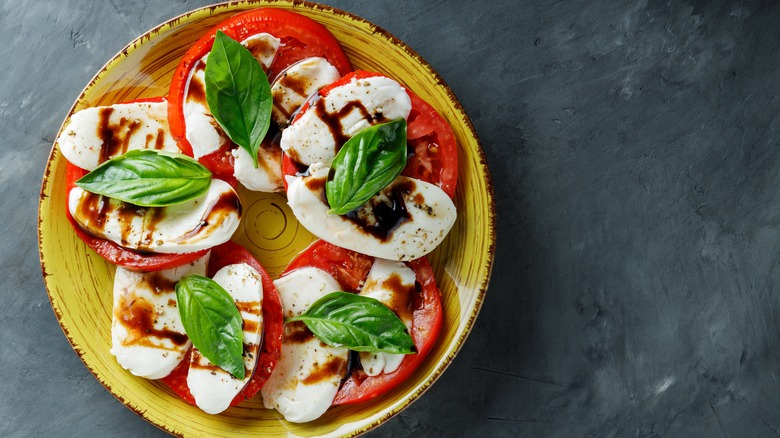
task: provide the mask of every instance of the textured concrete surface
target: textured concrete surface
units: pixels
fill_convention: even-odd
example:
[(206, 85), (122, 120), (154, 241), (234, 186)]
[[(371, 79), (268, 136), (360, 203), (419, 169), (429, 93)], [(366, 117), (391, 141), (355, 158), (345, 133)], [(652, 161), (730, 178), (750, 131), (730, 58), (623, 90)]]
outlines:
[[(345, 0), (328, 2), (374, 22), (408, 43), (436, 68), (456, 93), (476, 126), (492, 169), (497, 200), (499, 241), (492, 282), (477, 326), (451, 367), (423, 398), (369, 436), (771, 436), (780, 434), (780, 266), (780, 158), (780, 101), (780, 6), (774, 2), (657, 1), (439, 1), (414, 2)], [(7, 231), (0, 240), (0, 291), (0, 436), (163, 436), (161, 432), (122, 406), (92, 377), (69, 346), (49, 306), (38, 266), (35, 218), (40, 180), (53, 138), (69, 106), (97, 69), (125, 44), (157, 23), (207, 3), (203, 1), (0, 1), (0, 59), (4, 59), (0, 84), (0, 177), (4, 194), (0, 199), (0, 221)]]

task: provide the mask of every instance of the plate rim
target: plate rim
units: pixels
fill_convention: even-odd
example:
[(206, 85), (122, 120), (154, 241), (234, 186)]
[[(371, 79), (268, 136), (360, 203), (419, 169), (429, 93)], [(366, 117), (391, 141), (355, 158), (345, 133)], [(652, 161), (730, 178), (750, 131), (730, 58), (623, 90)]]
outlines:
[(45, 219), (42, 214), (42, 209), (53, 189), (52, 169), (57, 157), (57, 138), (79, 104), (102, 76), (145, 42), (151, 40), (162, 31), (175, 26), (184, 20), (198, 21), (193, 15), (211, 13), (222, 8), (227, 12), (235, 8), (237, 14), (247, 7), (272, 7), (283, 4), (289, 9), (304, 8), (344, 17), (349, 20), (361, 22), (369, 27), (374, 34), (399, 47), (425, 69), (447, 96), (457, 116), (464, 124), (475, 146), (474, 151), (477, 159), (478, 177), (483, 179), (486, 189), (488, 217), (486, 221), (489, 242), (482, 265), (485, 274), (474, 289), (475, 296), (474, 305), (465, 321), (462, 333), (455, 341), (455, 347), (449, 354), (444, 354), (430, 375), (426, 376), (418, 388), (396, 406), (389, 407), (387, 412), (376, 419), (341, 436), (359, 436), (375, 428), (401, 412), (421, 397), (441, 376), (452, 363), (472, 331), (485, 299), (494, 266), (496, 240), (496, 209), (493, 184), (483, 147), (470, 118), (460, 102), (444, 79), (428, 62), (406, 43), (383, 28), (366, 19), (352, 13), (327, 5), (299, 0), (245, 0), (241, 1), (229, 1), (203, 6), (175, 16), (156, 25), (132, 40), (109, 59), (89, 81), (76, 98), (67, 113), (52, 144), (43, 175), (38, 204), (38, 223), (37, 232), (40, 266), (48, 298), (58, 323), (70, 345), (84, 365), (101, 385), (124, 406), (147, 422), (168, 433), (178, 435), (176, 431), (145, 416), (143, 411), (133, 406), (98, 377), (96, 371), (85, 360), (85, 351), (75, 341), (62, 322), (62, 314), (55, 303), (57, 299), (52, 295), (50, 281), (51, 274), (47, 273), (43, 248), (42, 230)]

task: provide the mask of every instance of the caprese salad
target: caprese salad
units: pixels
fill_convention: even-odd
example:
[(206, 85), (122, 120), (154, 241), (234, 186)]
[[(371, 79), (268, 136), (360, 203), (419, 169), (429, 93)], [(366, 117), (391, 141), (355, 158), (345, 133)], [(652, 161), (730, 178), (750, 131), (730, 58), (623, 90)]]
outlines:
[[(442, 324), (442, 302), (426, 255), (438, 246), (456, 221), (457, 146), (451, 128), (432, 107), (391, 77), (377, 73), (353, 70), (337, 40), (321, 25), (301, 15), (281, 9), (262, 8), (232, 16), (201, 37), (180, 60), (167, 96), (81, 110), (73, 115), (57, 141), (67, 163), (67, 216), (80, 240), (116, 266), (113, 295), (111, 352), (123, 368), (140, 377), (161, 380), (183, 399), (214, 415), (261, 392), (265, 407), (279, 411), (289, 422), (308, 422), (320, 417), (331, 405), (358, 403), (380, 396), (401, 384), (417, 369), (434, 345)], [(242, 206), (236, 190), (238, 183), (251, 191), (284, 191), (294, 215), (304, 227), (321, 239), (295, 257), (279, 278), (273, 281), (249, 251), (230, 241), (241, 220)]]
[(426, 255), (439, 245), (456, 221), (456, 210), (453, 200), (457, 176), (457, 147), (451, 128), (434, 109), (396, 81), (379, 73), (356, 71), (321, 89), (302, 106), (289, 127), (282, 132), (280, 145), (285, 154), (284, 168), (288, 202), (296, 217), (304, 227), (318, 237), (336, 245), (372, 256), (400, 261), (410, 261)]
[[(276, 409), (290, 422), (304, 422), (316, 419), (332, 405), (360, 403), (382, 395), (406, 381), (424, 360), (434, 345), (441, 328), (443, 313), (440, 296), (430, 265), (425, 257), (407, 263), (376, 258), (345, 249), (319, 239), (296, 257), (274, 283), (280, 295), (285, 319), (289, 321), (285, 326), (280, 359), (270, 378), (261, 391), (265, 407)], [(371, 336), (372, 326), (384, 325), (390, 319), (385, 315), (378, 317), (366, 308), (359, 305), (359, 298), (366, 298), (391, 311), (400, 326), (400, 333), (389, 328), (374, 331), (376, 339), (351, 339)], [(317, 314), (306, 317), (317, 304), (333, 295), (339, 301), (338, 311)], [(328, 342), (337, 337), (341, 342)], [(404, 350), (406, 354), (394, 352)]]
[[(268, 192), (283, 190), (281, 166), (282, 152), (278, 144), (278, 133), (289, 123), (289, 118), (309, 96), (353, 69), (337, 40), (320, 24), (299, 14), (281, 9), (261, 8), (236, 15), (219, 24), (196, 42), (184, 55), (172, 78), (168, 99), (168, 115), (172, 134), (183, 153), (193, 156), (226, 181), (237, 181), (250, 190)], [(272, 117), (265, 116), (267, 131), (256, 140), (255, 152), (238, 146), (239, 139), (226, 133), (222, 125), (216, 120), (209, 101), (206, 73), (207, 60), (212, 52), (218, 32), (242, 44), (259, 63), (266, 81), (265, 87), (249, 74), (235, 74), (237, 88), (264, 89), (259, 99), (266, 103)], [(257, 106), (248, 112), (257, 110)]]

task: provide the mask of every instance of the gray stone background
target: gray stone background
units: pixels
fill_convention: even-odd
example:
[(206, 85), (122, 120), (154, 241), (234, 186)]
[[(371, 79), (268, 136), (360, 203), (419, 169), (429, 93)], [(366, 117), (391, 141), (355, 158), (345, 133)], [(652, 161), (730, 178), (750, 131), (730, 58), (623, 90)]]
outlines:
[[(493, 175), (498, 213), (498, 243), (492, 281), (476, 327), (452, 366), (424, 397), (369, 436), (771, 436), (780, 434), (780, 301), (778, 254), (780, 250), (780, 118), (777, 111), (780, 86), (780, 4), (768, 1), (468, 1), (328, 0), (331, 5), (362, 16), (401, 38), (433, 65), (453, 89), (477, 128)], [(165, 434), (121, 405), (93, 378), (69, 346), (50, 307), (39, 269), (35, 221), (41, 176), (54, 136), (68, 109), (93, 74), (124, 45), (158, 23), (207, 3), (203, 1), (0, 0), (0, 182), (0, 222), (5, 228), (0, 245), (0, 419), (0, 436), (161, 436)]]

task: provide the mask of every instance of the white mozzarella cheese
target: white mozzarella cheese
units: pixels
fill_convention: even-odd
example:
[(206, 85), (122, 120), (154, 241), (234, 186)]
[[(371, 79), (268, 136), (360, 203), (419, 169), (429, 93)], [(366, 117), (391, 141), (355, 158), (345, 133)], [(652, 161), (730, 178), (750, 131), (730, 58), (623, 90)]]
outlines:
[(273, 144), (268, 145), (262, 144), (259, 150), (258, 157), (258, 167), (255, 168), (253, 159), (249, 153), (242, 147), (237, 148), (232, 151), (234, 158), (234, 176), (243, 186), (252, 191), (270, 192), (283, 191), (282, 158), (281, 148)]
[(216, 151), (229, 140), (210, 111), (206, 99), (205, 70), (208, 54), (193, 66), (190, 72), (184, 93), (183, 113), (185, 118), (186, 138), (192, 148), (194, 158), (198, 159)]
[[(363, 287), (360, 292), (361, 295), (376, 299), (395, 312), (398, 317), (403, 321), (410, 332), (412, 328), (411, 301), (414, 296), (416, 277), (414, 271), (401, 262), (394, 261), (377, 258), (373, 264)], [(365, 373), (370, 376), (394, 372), (400, 365), (405, 355), (401, 354), (360, 352), (359, 355), (362, 367)]]
[(274, 81), (271, 88), (273, 99), (273, 108), (272, 117), (281, 126), (286, 126), (289, 122), (292, 115), (305, 103), (306, 99), (323, 87), (338, 80), (340, 75), (337, 69), (325, 59), (320, 57), (311, 57), (298, 62), (290, 66), (278, 75)]
[[(298, 423), (312, 421), (320, 417), (331, 405), (347, 369), (349, 350), (331, 347), (318, 340), (302, 322), (294, 322), (285, 325), (281, 355), (275, 369), (261, 391), (265, 407), (279, 411), (287, 421)], [(295, 270), (273, 282), (281, 298), (285, 318), (298, 316), (308, 309), (315, 301), (331, 292), (341, 290), (339, 283), (329, 274), (317, 268), (308, 267)]]
[(167, 376), (182, 360), (191, 343), (185, 333), (177, 306), (174, 284), (187, 275), (205, 275), (209, 254), (189, 264), (166, 270), (148, 273), (140, 273), (127, 270), (120, 266), (116, 270), (113, 293), (112, 342), (111, 354), (115, 356), (119, 364), (133, 374), (144, 378), (157, 379)]
[[(344, 216), (329, 214), (324, 187), (330, 167), (317, 163), (310, 167), (310, 176), (288, 176), (288, 203), (299, 222), (312, 234), (335, 245), (375, 257), (401, 261), (409, 261), (427, 254), (437, 247), (445, 237), (455, 222), (456, 210), (454, 203), (439, 187), (419, 180), (400, 176), (362, 207)], [(385, 213), (381, 215), (373, 214), (379, 208)]]
[(213, 179), (208, 192), (187, 202), (165, 207), (140, 207), (100, 195), (94, 194), (75, 187), (69, 193), (69, 210), (78, 225), (89, 234), (112, 241), (125, 248), (160, 253), (185, 253), (209, 248), (228, 241), (238, 227), (241, 214), (241, 207), (238, 196), (232, 187), (224, 181)]
[(79, 111), (73, 115), (57, 141), (61, 152), (69, 162), (83, 169), (92, 170), (101, 163), (131, 150), (151, 148), (173, 152), (179, 152), (175, 141), (170, 134), (167, 116), (167, 102), (145, 102), (120, 104), (87, 108)]
[[(186, 131), (185, 135), (193, 150), (193, 154), (196, 159), (214, 152), (227, 142), (228, 138), (210, 112), (206, 99), (205, 69), (208, 56), (207, 53), (193, 68), (190, 72), (187, 84), (185, 88), (184, 111)], [(260, 63), (264, 71), (268, 70), (278, 50), (281, 41), (266, 32), (246, 38), (242, 43), (255, 57)]]
[(261, 343), (263, 323), (262, 314), (262, 304), (263, 288), (260, 273), (249, 265), (244, 263), (225, 266), (214, 275), (213, 280), (225, 289), (235, 301), (243, 320), (245, 378), (240, 380), (212, 363), (193, 347), (187, 379), (188, 387), (195, 400), (197, 406), (209, 414), (217, 414), (227, 409), (232, 401), (251, 379), (257, 362), (258, 351)]
[(210, 113), (203, 111), (199, 111), (198, 105), (192, 105), (188, 103), (185, 112), (185, 120), (186, 132), (185, 136), (192, 149), (194, 158), (197, 159), (215, 152), (228, 142), (228, 137), (219, 126), (215, 118)]
[(411, 109), (411, 100), (403, 87), (398, 82), (386, 77), (378, 76), (361, 79), (354, 79), (343, 85), (330, 90), (326, 96), (311, 102), (309, 107), (282, 133), (281, 148), (295, 161), (307, 165), (319, 162), (330, 164), (343, 140), (370, 126), (380, 122), (402, 118), (407, 119)]
[(281, 44), (281, 40), (268, 33), (261, 33), (248, 37), (240, 43), (249, 50), (262, 67), (263, 71), (267, 73), (272, 63)]

